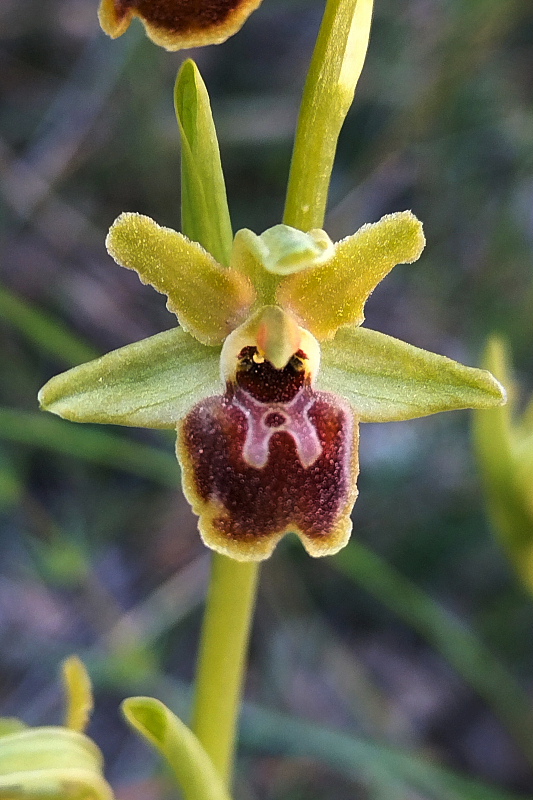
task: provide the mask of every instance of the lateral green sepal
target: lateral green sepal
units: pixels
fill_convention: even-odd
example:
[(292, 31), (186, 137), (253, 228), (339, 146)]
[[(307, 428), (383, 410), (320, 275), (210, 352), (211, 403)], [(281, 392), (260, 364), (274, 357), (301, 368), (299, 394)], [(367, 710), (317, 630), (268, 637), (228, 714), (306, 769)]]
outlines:
[(149, 217), (135, 213), (122, 213), (111, 227), (106, 240), (107, 249), (117, 263), (138, 273), (142, 282), (150, 285), (168, 297), (167, 309), (176, 314), (182, 327), (203, 343), (210, 345), (220, 344), (228, 334), (244, 320), (255, 298), (255, 293), (249, 280), (239, 272), (222, 267), (200, 244), (169, 228), (160, 226)]
[(202, 398), (220, 393), (222, 387), (219, 371), (220, 348), (204, 346), (181, 329), (175, 328), (111, 352), (100, 358), (74, 368), (51, 379), (39, 392), (39, 401), (43, 409), (75, 422), (91, 422), (155, 428), (174, 428), (177, 422)]
[(501, 405), (505, 402), (505, 390), (489, 372), (465, 366), (448, 358), (420, 349), (381, 333), (365, 328), (351, 326), (341, 328), (331, 342), (323, 343), (321, 368), (316, 383), (317, 389), (334, 393), (347, 399), (362, 422), (380, 422), (406, 420), (442, 411), (465, 408), (489, 408)]

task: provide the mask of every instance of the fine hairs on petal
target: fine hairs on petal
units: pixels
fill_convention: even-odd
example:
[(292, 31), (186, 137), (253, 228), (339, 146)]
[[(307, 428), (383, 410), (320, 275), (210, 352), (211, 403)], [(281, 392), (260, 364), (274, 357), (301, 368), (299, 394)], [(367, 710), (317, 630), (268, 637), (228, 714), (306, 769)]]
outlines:
[(385, 216), (376, 223), (365, 225), (354, 234), (336, 243), (334, 253), (322, 264), (289, 276), (279, 286), (276, 297), (278, 303), (294, 314), (301, 324), (320, 340), (331, 339), (342, 325), (363, 323), (364, 317), (364, 306), (370, 294), (396, 264), (411, 263), (419, 258), (425, 244), (421, 223), (409, 210)]

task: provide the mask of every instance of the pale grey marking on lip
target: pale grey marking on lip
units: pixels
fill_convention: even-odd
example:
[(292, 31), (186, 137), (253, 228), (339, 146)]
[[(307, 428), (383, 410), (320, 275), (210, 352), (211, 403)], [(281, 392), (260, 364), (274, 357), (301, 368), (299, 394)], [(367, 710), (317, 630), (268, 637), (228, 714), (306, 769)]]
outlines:
[[(268, 462), (270, 439), (275, 433), (286, 432), (291, 435), (296, 445), (298, 456), (303, 467), (308, 468), (318, 459), (322, 452), (322, 447), (315, 428), (308, 415), (309, 410), (316, 400), (313, 394), (304, 386), (290, 402), (269, 404), (260, 402), (239, 387), (232, 401), (247, 417), (247, 429), (242, 458), (251, 466), (257, 469), (263, 468)], [(282, 425), (275, 427), (268, 426), (265, 420), (272, 413), (278, 413), (284, 417), (285, 421)]]

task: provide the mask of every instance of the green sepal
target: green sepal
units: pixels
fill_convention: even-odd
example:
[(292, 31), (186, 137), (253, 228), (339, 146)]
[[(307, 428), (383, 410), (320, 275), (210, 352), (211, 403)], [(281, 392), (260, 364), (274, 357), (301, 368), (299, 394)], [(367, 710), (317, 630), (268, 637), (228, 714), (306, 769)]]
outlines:
[(106, 241), (107, 250), (117, 263), (138, 273), (142, 282), (151, 286), (168, 297), (167, 308), (176, 315), (183, 328), (204, 344), (212, 345), (221, 344), (225, 337), (246, 318), (247, 313), (255, 298), (255, 293), (249, 280), (242, 274), (221, 266), (202, 246), (170, 228), (160, 226), (149, 217), (135, 213), (122, 213), (110, 228)]
[(381, 333), (365, 328), (350, 326), (340, 329), (333, 340), (322, 345), (322, 358), (320, 371), (316, 383), (316, 388), (342, 396), (349, 402), (361, 422), (380, 422), (406, 420), (443, 411), (465, 408), (490, 408), (505, 403), (505, 390), (488, 371), (468, 367), (442, 356), (423, 350)]
[(74, 368), (51, 379), (39, 392), (39, 401), (43, 409), (75, 422), (91, 422), (155, 428), (174, 428), (177, 422), (202, 398), (220, 393), (222, 387), (219, 370), (220, 348), (204, 346), (181, 329), (175, 328), (111, 352), (95, 360)]
[(29, 728), (0, 737), (0, 796), (12, 800), (31, 800), (45, 797), (51, 800), (112, 800), (113, 794), (110, 787), (103, 777), (103, 760), (99, 749), (89, 738), (82, 734), (65, 728), (49, 726), (50, 727)]
[(320, 266), (307, 269), (287, 277), (281, 282), (276, 295), (276, 300), (281, 306), (295, 314), (300, 323), (320, 340), (332, 338), (339, 327), (348, 324), (361, 324), (364, 318), (364, 306), (371, 292), (396, 264), (413, 262), (419, 257), (425, 244), (421, 223), (409, 210), (384, 216), (377, 223), (365, 225), (354, 234), (338, 242), (332, 256)]
[(195, 63), (189, 59), (184, 62), (179, 71), (175, 85), (174, 98), (176, 116), (181, 136), (181, 181), (182, 203), (182, 229), (190, 239), (199, 242), (221, 265), (228, 266), (233, 236), (218, 142), (207, 89)]
[(170, 765), (185, 800), (230, 800), (230, 796), (208, 755), (193, 732), (160, 701), (149, 697), (133, 697), (125, 700), (122, 705), (122, 710), (129, 724), (155, 747)]

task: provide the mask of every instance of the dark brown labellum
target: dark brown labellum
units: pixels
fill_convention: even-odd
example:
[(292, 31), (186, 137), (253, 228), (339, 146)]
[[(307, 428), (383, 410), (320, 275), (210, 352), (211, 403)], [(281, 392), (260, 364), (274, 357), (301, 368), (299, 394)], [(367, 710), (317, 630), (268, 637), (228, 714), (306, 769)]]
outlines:
[(257, 560), (268, 556), (281, 536), (290, 531), (296, 532), (312, 555), (332, 554), (345, 544), (351, 529), (349, 516), (356, 497), (357, 459), (357, 425), (348, 404), (331, 394), (314, 391), (297, 364), (289, 363), (284, 370), (275, 370), (267, 361), (253, 365), (253, 353), (241, 353), (246, 366), (237, 372), (236, 384), (228, 384), (225, 395), (209, 398), (195, 406), (179, 427), (178, 452), (184, 473), (185, 490), (195, 512), (200, 515), (200, 530), (208, 545), (235, 558)]

